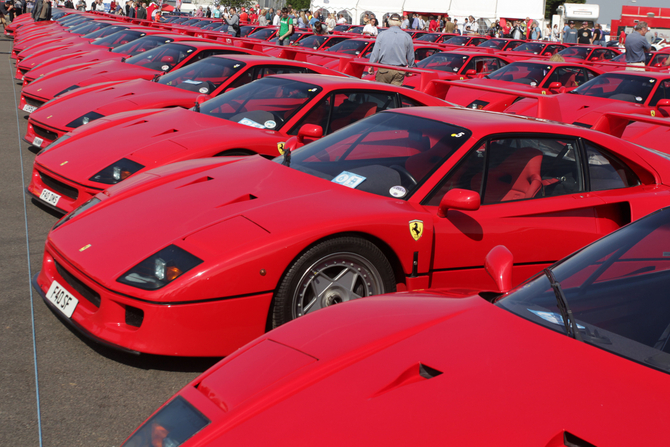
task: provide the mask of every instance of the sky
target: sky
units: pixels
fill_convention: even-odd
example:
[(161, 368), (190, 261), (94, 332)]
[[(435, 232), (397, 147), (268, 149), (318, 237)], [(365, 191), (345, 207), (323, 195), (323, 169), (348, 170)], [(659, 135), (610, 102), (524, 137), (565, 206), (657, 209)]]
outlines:
[(587, 0), (586, 4), (598, 4), (600, 7), (600, 17), (598, 21), (601, 23), (611, 24), (611, 20), (620, 18), (623, 5), (654, 7), (670, 7), (670, 2), (667, 0)]

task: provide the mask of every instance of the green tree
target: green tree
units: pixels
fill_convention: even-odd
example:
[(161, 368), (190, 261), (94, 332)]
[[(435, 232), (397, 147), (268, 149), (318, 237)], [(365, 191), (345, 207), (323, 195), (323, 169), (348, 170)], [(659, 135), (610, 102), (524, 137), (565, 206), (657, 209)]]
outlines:
[(545, 15), (545, 19), (551, 19), (553, 14), (555, 14), (558, 6), (564, 3), (577, 3), (584, 4), (587, 0), (546, 0)]
[(234, 7), (238, 10), (242, 7), (249, 7), (253, 2), (250, 0), (216, 0), (212, 3), (216, 6), (222, 5), (225, 7)]
[(288, 0), (286, 3), (291, 5), (295, 10), (306, 10), (310, 9), (310, 0)]

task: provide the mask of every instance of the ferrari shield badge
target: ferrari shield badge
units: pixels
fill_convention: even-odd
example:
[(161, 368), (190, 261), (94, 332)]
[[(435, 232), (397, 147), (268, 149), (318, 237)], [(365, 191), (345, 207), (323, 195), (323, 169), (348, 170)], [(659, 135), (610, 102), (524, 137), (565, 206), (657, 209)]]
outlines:
[(284, 153), (285, 142), (278, 142), (277, 145), (278, 151), (282, 156)]
[(413, 220), (409, 222), (409, 227), (411, 236), (417, 241), (420, 239), (423, 233), (423, 227), (424, 229), (423, 222), (420, 220)]

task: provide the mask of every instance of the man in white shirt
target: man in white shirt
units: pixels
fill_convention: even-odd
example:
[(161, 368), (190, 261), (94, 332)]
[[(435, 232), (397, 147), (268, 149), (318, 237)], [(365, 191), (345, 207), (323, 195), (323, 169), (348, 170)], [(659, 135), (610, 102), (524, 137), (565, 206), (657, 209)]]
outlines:
[(280, 25), (281, 15), (281, 11), (279, 10), (277, 10), (275, 15), (273, 19), (273, 26), (278, 26)]
[(339, 17), (337, 21), (337, 24), (346, 24), (347, 22), (343, 15), (344, 14), (339, 14)]
[(371, 18), (369, 22), (365, 26), (362, 32), (363, 35), (366, 36), (374, 37), (378, 35), (378, 30), (376, 26), (377, 22), (375, 18)]

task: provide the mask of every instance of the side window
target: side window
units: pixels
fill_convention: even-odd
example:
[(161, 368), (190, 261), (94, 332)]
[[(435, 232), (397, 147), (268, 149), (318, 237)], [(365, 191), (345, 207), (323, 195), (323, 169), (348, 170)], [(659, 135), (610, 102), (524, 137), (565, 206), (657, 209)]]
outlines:
[(255, 68), (254, 73), (253, 80), (260, 79), (266, 76), (279, 74), (300, 73), (304, 73), (308, 70), (303, 67), (298, 67), (275, 65), (277, 66), (260, 66)]
[(328, 96), (315, 105), (288, 133), (290, 135), (297, 135), (301, 127), (306, 124), (311, 124), (320, 126), (322, 128), (325, 136), (327, 130), (326, 128), (331, 110), (332, 100), (333, 95), (328, 95)]
[(399, 95), (401, 104), (401, 107), (411, 107), (422, 106), (425, 104), (420, 103), (417, 101), (404, 95)]
[(548, 45), (543, 53), (543, 54), (548, 55), (553, 55), (562, 49), (564, 48), (558, 45)]
[(666, 80), (659, 83), (656, 91), (649, 104), (652, 107), (656, 106), (659, 100), (664, 99), (670, 99), (670, 80)]
[(587, 69), (585, 69), (587, 81), (592, 79), (598, 76), (599, 74)]
[(583, 182), (580, 173), (578, 152), (575, 141), (550, 138), (512, 138), (493, 140), (471, 151), (457, 167), (449, 173), (427, 199), (426, 205), (438, 205), (445, 193), (452, 188), (460, 188), (481, 192), (483, 205), (518, 200), (558, 196), (583, 191)]
[(588, 163), (588, 170), (590, 182), (590, 191), (597, 191), (622, 188), (639, 185), (640, 181), (633, 171), (626, 165), (613, 155), (589, 142), (585, 142), (586, 152)]
[(548, 87), (551, 82), (560, 82), (564, 86), (568, 88), (574, 88), (580, 85), (586, 81), (583, 70), (581, 68), (573, 67), (558, 67), (551, 76), (549, 81), (545, 83), (545, 87)]
[(481, 193), (482, 176), (484, 171), (487, 143), (485, 142), (476, 149), (470, 151), (466, 157), (451, 171), (446, 176), (428, 196), (424, 199), (423, 204), (430, 206), (438, 206), (442, 198), (449, 190), (457, 188), (475, 191)]
[(321, 49), (323, 50), (332, 47), (332, 46), (345, 40), (347, 39), (343, 37), (342, 38), (334, 37), (333, 37), (325, 43), (323, 47)]
[(227, 87), (225, 91), (229, 91), (251, 82), (254, 80), (254, 68), (252, 67), (243, 72)]
[(509, 43), (506, 48), (505, 51), (510, 51), (522, 44), (525, 42), (521, 41), (515, 41)]

